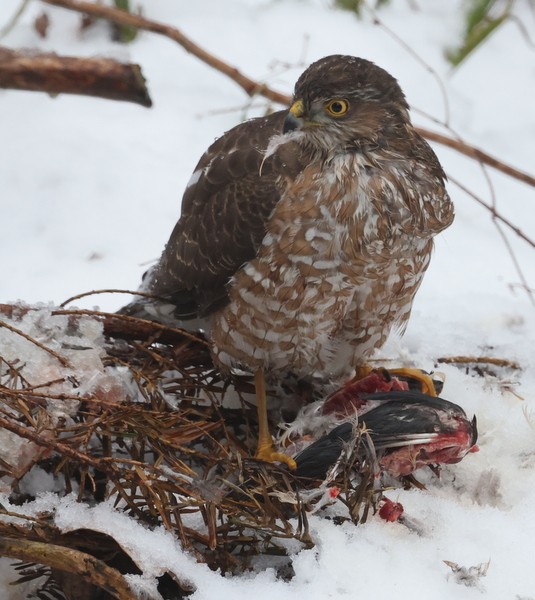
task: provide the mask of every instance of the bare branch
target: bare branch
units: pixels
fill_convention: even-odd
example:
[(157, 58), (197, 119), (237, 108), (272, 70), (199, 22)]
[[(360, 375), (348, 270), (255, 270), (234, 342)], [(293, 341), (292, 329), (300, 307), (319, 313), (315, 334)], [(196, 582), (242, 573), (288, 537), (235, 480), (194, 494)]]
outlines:
[(530, 238), (517, 226), (501, 214), (497, 210), (493, 205), (487, 203), (474, 193), (458, 180), (448, 174), (449, 181), (461, 189), (474, 200), (489, 211), (492, 215), (493, 218), (501, 222), (513, 231), (516, 235), (535, 248), (535, 241)]
[(288, 105), (289, 97), (251, 79), (243, 74), (236, 68), (226, 63), (203, 49), (188, 38), (177, 29), (171, 26), (154, 21), (138, 15), (114, 8), (81, 0), (42, 0), (48, 4), (88, 14), (98, 18), (103, 18), (118, 24), (131, 26), (140, 29), (163, 35), (177, 42), (188, 52), (192, 54), (210, 66), (231, 78), (250, 96), (261, 95), (275, 102)]
[(505, 163), (483, 151), (467, 143), (425, 128), (417, 127), (419, 133), (428, 140), (433, 141), (451, 148), (463, 154), (495, 169), (500, 171), (513, 178), (521, 181), (535, 188), (535, 177)]
[(440, 90), (444, 105), (444, 112), (445, 116), (444, 121), (447, 126), (449, 126), (450, 116), (449, 98), (443, 80), (433, 68), (406, 42), (393, 30), (386, 25), (379, 17), (376, 11), (365, 2), (364, 6), (372, 16), (374, 24), (379, 26), (406, 51), (434, 78)]
[[(208, 52), (193, 42), (178, 29), (125, 11), (81, 0), (41, 0), (48, 4), (87, 14), (97, 18), (103, 18), (119, 24), (128, 25), (165, 36), (175, 41), (187, 51), (195, 56), (205, 63), (227, 76), (237, 84), (250, 96), (259, 95), (279, 104), (287, 106), (292, 97), (271, 89), (265, 84), (257, 82), (240, 72), (236, 67), (232, 66)], [(423, 137), (440, 144), (448, 146), (469, 157), (474, 158), (512, 177), (535, 187), (535, 177), (521, 171), (496, 159), (485, 152), (466, 143), (424, 128), (416, 128)]]
[(139, 66), (134, 64), (124, 64), (108, 58), (81, 58), (61, 56), (48, 53), (22, 52), (0, 47), (0, 88), (45, 92), (51, 94), (63, 93), (84, 95), (116, 100), (133, 102), (149, 108), (152, 104)]

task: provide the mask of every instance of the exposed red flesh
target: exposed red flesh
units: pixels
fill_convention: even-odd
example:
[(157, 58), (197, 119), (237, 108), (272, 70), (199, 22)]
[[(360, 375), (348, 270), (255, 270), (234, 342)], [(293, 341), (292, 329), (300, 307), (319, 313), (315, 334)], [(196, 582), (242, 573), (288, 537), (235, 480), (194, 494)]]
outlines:
[(474, 452), (478, 450), (477, 446), (472, 445), (471, 434), (465, 430), (458, 430), (452, 433), (441, 433), (431, 442), (424, 444), (415, 444), (396, 449), (384, 455), (380, 460), (380, 465), (383, 470), (396, 477), (409, 475), (417, 469), (427, 465), (458, 463), (469, 452)]
[(368, 400), (361, 399), (361, 395), (381, 392), (398, 391), (405, 391), (409, 389), (407, 382), (401, 381), (395, 377), (388, 376), (385, 371), (378, 370), (372, 372), (364, 378), (350, 380), (341, 388), (332, 394), (325, 402), (322, 411), (324, 415), (335, 414), (340, 417), (351, 416), (358, 412)]

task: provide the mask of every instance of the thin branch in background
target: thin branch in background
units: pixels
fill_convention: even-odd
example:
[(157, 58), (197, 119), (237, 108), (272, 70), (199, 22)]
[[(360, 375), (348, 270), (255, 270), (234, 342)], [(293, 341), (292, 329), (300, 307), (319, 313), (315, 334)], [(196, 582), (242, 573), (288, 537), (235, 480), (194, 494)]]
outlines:
[(406, 42), (395, 32), (386, 25), (378, 16), (376, 10), (370, 7), (367, 2), (363, 2), (364, 7), (368, 10), (373, 19), (374, 24), (377, 25), (413, 57), (435, 80), (440, 90), (444, 105), (444, 112), (445, 116), (444, 121), (448, 127), (450, 119), (450, 112), (449, 101), (447, 91), (442, 79), (434, 69)]
[[(443, 122), (433, 117), (433, 121), (446, 128), (451, 135), (450, 137), (421, 128), (419, 128), (420, 133), (429, 140), (445, 144), (457, 150), (463, 147), (463, 153), (469, 156), (478, 162), (486, 180), (491, 198), (490, 206), (470, 192), (469, 195), (490, 211), (492, 220), (497, 229), (510, 256), (512, 263), (531, 302), (535, 305), (535, 299), (529, 287), (518, 259), (506, 235), (498, 221), (502, 221), (509, 226), (512, 225), (497, 213), (497, 200), (493, 184), (486, 166), (491, 166), (534, 186), (535, 178), (506, 165), (497, 159), (478, 149), (465, 143), (462, 138), (450, 125), (450, 113), (447, 92), (442, 79), (434, 69), (399, 36), (384, 24), (377, 15), (376, 11), (365, 2), (363, 4), (372, 16), (374, 23), (378, 25), (402, 47), (412, 55), (436, 80), (442, 93), (445, 111), (445, 118)], [(513, 225), (512, 230), (518, 234), (519, 229)], [(521, 236), (526, 240), (530, 239), (525, 236)], [(465, 187), (464, 191), (468, 192)]]
[(444, 102), (446, 115), (443, 123), (432, 116), (432, 120), (446, 128), (453, 136), (449, 137), (420, 127), (419, 132), (429, 140), (443, 144), (462, 152), (477, 161), (480, 165), (484, 176), (487, 182), (492, 201), (490, 206), (465, 188), (461, 186), (472, 197), (491, 212), (493, 221), (506, 247), (516, 271), (531, 302), (535, 304), (534, 297), (529, 287), (517, 257), (506, 235), (497, 220), (502, 221), (518, 235), (533, 245), (531, 241), (516, 227), (497, 213), (495, 191), (489, 174), (486, 167), (490, 166), (535, 187), (535, 178), (508, 165), (473, 146), (466, 144), (459, 135), (452, 128), (449, 123), (450, 115), (447, 93), (441, 77), (403, 40), (396, 33), (386, 26), (377, 15), (376, 11), (365, 2), (363, 4), (373, 17), (374, 23), (378, 25), (416, 59), (436, 80), (441, 90)]
[(535, 188), (535, 177), (511, 166), (483, 151), (463, 141), (453, 139), (437, 132), (432, 131), (418, 126), (417, 130), (427, 139), (449, 147), (468, 157), (487, 165), (513, 178), (523, 182)]
[[(48, 4), (106, 19), (122, 24), (132, 25), (140, 29), (163, 35), (179, 43), (185, 50), (198, 58), (202, 61), (230, 78), (250, 96), (262, 96), (278, 104), (286, 106), (290, 103), (291, 96), (273, 90), (266, 85), (255, 81), (244, 75), (236, 68), (223, 61), (194, 43), (177, 29), (173, 27), (153, 21), (139, 15), (135, 15), (116, 9), (80, 0), (41, 0)], [(498, 160), (483, 151), (464, 142), (449, 138), (442, 134), (418, 127), (417, 131), (426, 138), (437, 143), (448, 146), (471, 158), (476, 158), (482, 162), (502, 171), (513, 178), (518, 179), (535, 187), (535, 177), (527, 174)]]
[(498, 212), (494, 204), (488, 204), (456, 179), (448, 175), (448, 179), (474, 200), (488, 210), (491, 214), (491, 219), (498, 231), (510, 256), (516, 271), (521, 281), (521, 285), (533, 305), (535, 305), (535, 296), (525, 277), (519, 262), (505, 233), (500, 225), (500, 222), (509, 228), (519, 237), (535, 248), (535, 242), (525, 234), (515, 225)]
[(7, 36), (15, 26), (22, 15), (28, 6), (30, 1), (31, 0), (23, 0), (15, 13), (11, 19), (7, 22), (5, 26), (0, 29), (0, 40)]
[(413, 106), (410, 107), (412, 111), (421, 115), (430, 121), (438, 125), (447, 129), (451, 136), (447, 136), (435, 131), (430, 130), (422, 127), (416, 127), (420, 134), (427, 139), (450, 148), (466, 156), (479, 162), (480, 164), (489, 166), (496, 170), (501, 172), (510, 177), (516, 179), (535, 188), (535, 177), (529, 174), (509, 165), (478, 148), (465, 142), (460, 134), (454, 130), (451, 126), (423, 110)]
[(289, 103), (289, 96), (272, 90), (268, 86), (259, 83), (242, 74), (237, 68), (230, 65), (202, 48), (196, 44), (177, 29), (171, 26), (148, 19), (144, 17), (106, 6), (81, 0), (41, 0), (48, 4), (106, 19), (115, 23), (129, 26), (166, 36), (181, 45), (185, 50), (220, 72), (228, 76), (240, 86), (249, 96), (262, 95), (275, 102), (286, 105)]
[[(484, 153), (473, 147), (469, 147), (474, 153), (472, 158), (478, 162), (484, 177), (487, 183), (491, 199), (491, 204), (486, 203), (482, 199), (453, 177), (448, 176), (449, 180), (490, 212), (492, 221), (499, 233), (509, 254), (514, 267), (521, 281), (521, 287), (526, 293), (530, 301), (535, 304), (533, 293), (529, 286), (517, 257), (503, 229), (500, 225), (501, 222), (512, 230), (519, 237), (534, 247), (535, 243), (522, 232), (519, 228), (504, 217), (497, 210), (497, 200), (494, 187), (487, 167), (488, 165), (501, 167), (505, 166), (501, 162), (488, 155), (482, 156)], [(464, 143), (459, 134), (449, 125), (441, 122), (435, 117), (421, 110), (416, 110), (430, 120), (446, 128), (452, 137), (447, 139), (453, 141), (457, 140), (455, 145)], [(482, 158), (486, 159), (484, 162)]]
[(483, 200), (458, 180), (450, 175), (448, 173), (448, 180), (459, 188), (474, 200), (488, 210), (496, 220), (500, 221), (515, 233), (519, 237), (534, 248), (535, 248), (535, 241), (530, 238), (517, 226), (497, 211), (497, 209)]
[(500, 235), (504, 244), (507, 249), (523, 288), (532, 304), (535, 306), (535, 296), (525, 277), (522, 269), (510, 242), (505, 233), (501, 225), (497, 221), (496, 217), (494, 215), (492, 220)]
[(520, 263), (504, 230), (497, 217), (497, 198), (494, 186), (486, 165), (479, 161), (478, 160), (482, 173), (486, 180), (491, 197), (492, 211), (492, 215), (491, 219), (499, 234), (508, 252), (514, 267), (521, 282), (522, 287), (526, 293), (531, 303), (535, 306), (535, 297), (529, 286)]
[(521, 33), (527, 45), (533, 50), (535, 49), (535, 42), (531, 38), (529, 31), (525, 24), (515, 15), (510, 14), (509, 19), (517, 26)]

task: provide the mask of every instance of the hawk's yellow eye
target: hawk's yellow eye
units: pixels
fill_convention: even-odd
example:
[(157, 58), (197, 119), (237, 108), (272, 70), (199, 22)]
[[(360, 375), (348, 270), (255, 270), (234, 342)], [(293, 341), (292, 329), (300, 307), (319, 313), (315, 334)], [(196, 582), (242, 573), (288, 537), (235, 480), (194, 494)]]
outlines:
[(342, 116), (347, 112), (349, 108), (349, 104), (346, 100), (340, 99), (332, 100), (325, 105), (325, 109), (330, 115), (335, 116)]

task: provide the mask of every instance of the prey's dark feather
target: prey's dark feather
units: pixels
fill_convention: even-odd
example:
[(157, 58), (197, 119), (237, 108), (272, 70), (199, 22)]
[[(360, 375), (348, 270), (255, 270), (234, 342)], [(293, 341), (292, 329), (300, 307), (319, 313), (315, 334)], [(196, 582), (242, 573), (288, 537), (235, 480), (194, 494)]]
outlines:
[[(465, 430), (469, 433), (466, 451), (477, 443), (477, 428), (475, 417), (470, 423), (465, 412), (460, 406), (441, 398), (437, 398), (415, 391), (395, 391), (362, 395), (362, 399), (382, 403), (359, 418), (364, 424), (376, 450), (380, 455), (404, 446), (418, 445), (431, 443), (439, 436), (453, 436), (459, 431)], [(309, 479), (324, 479), (330, 469), (339, 458), (345, 445), (355, 437), (355, 422), (351, 420), (343, 423), (335, 428), (325, 436), (310, 445), (294, 457), (297, 464), (296, 477)], [(452, 437), (452, 444), (456, 443), (456, 438)]]

